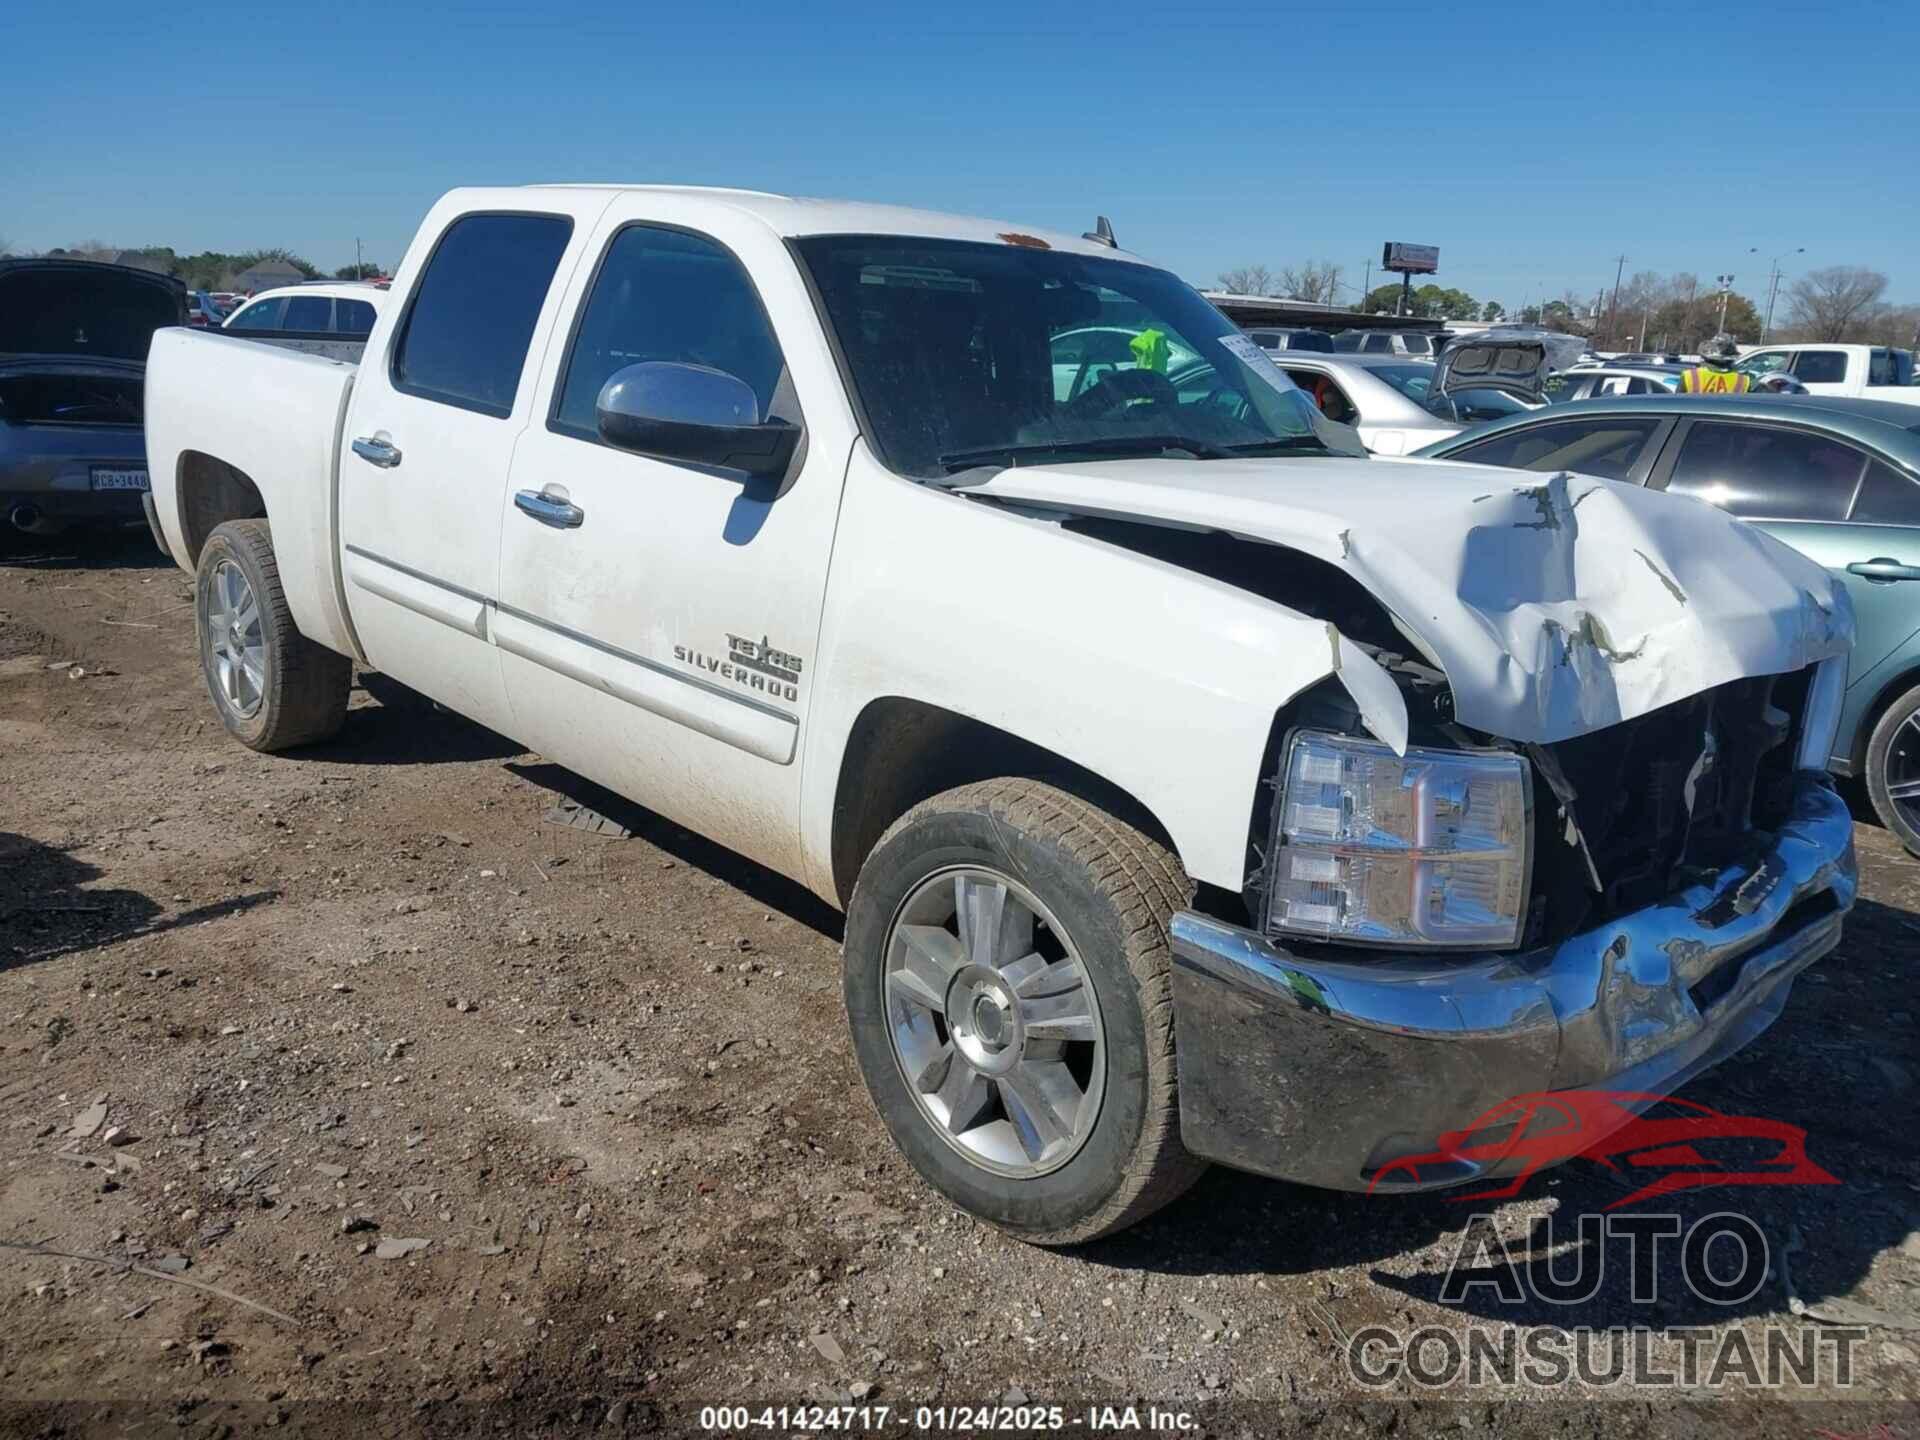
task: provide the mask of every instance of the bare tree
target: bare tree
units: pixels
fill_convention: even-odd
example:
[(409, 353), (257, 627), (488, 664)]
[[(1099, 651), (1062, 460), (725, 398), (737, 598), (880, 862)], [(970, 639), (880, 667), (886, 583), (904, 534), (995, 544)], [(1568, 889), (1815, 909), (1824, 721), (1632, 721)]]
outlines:
[(1276, 282), (1268, 267), (1255, 264), (1243, 266), (1221, 273), (1217, 278), (1218, 285), (1225, 292), (1241, 295), (1264, 296), (1271, 294)]
[(1323, 261), (1309, 261), (1298, 267), (1282, 267), (1277, 280), (1281, 291), (1290, 297), (1318, 304), (1333, 304), (1343, 273), (1343, 268), (1335, 262)]
[(1811, 271), (1787, 288), (1792, 323), (1814, 341), (1842, 342), (1872, 319), (1888, 283), (1886, 275), (1863, 267), (1837, 266)]

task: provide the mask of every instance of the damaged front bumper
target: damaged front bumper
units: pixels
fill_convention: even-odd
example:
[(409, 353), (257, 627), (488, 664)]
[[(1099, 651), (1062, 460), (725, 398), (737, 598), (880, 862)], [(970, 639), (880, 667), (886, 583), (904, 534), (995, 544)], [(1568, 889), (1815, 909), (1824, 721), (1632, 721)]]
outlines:
[(1466, 959), (1424, 954), (1345, 960), (1301, 959), (1258, 933), (1184, 911), (1173, 920), (1174, 995), (1183, 1142), (1192, 1153), (1241, 1169), (1337, 1190), (1432, 1188), (1510, 1173), (1500, 1165), (1467, 1162), (1380, 1174), (1397, 1159), (1432, 1152), (1440, 1135), (1463, 1129), (1491, 1108), (1516, 1096), (1574, 1088), (1664, 1094), (1751, 1042), (1780, 1014), (1795, 975), (1835, 946), (1858, 889), (1850, 814), (1824, 773), (1799, 774), (1790, 814), (1759, 864), (1729, 867), (1704, 883), (1558, 944), (1528, 952)]

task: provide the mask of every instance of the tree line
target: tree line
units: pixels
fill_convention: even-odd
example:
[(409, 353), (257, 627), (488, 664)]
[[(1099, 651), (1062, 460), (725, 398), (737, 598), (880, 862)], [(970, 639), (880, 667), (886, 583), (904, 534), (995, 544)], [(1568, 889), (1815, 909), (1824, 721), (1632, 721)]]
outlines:
[[(216, 291), (233, 290), (238, 276), (258, 264), (272, 261), (288, 264), (308, 280), (331, 278), (345, 280), (371, 278), (387, 273), (377, 262), (350, 263), (335, 269), (330, 276), (301, 255), (285, 248), (266, 248), (233, 253), (206, 251), (182, 256), (168, 246), (113, 247), (94, 239), (66, 247), (57, 247), (42, 253), (49, 258), (76, 258), (129, 265), (177, 277), (190, 289)], [(11, 254), (0, 241), (0, 256)]]
[[(1720, 289), (1692, 273), (1639, 272), (1617, 285), (1585, 294), (1568, 289), (1559, 297), (1510, 310), (1500, 299), (1483, 301), (1459, 289), (1426, 282), (1405, 293), (1406, 313), (1413, 318), (1491, 322), (1505, 319), (1587, 337), (1599, 350), (1648, 349), (1691, 352), (1722, 329), (1747, 345), (1761, 340), (1848, 342), (1920, 347), (1920, 305), (1887, 302), (1888, 276), (1861, 266), (1834, 266), (1813, 270), (1758, 297)], [(1379, 285), (1362, 295), (1344, 281), (1345, 267), (1328, 260), (1274, 269), (1259, 264), (1236, 267), (1217, 276), (1218, 288), (1237, 294), (1290, 298), (1325, 305), (1340, 305), (1344, 291), (1350, 308), (1373, 314), (1402, 314), (1403, 288), (1399, 282)]]

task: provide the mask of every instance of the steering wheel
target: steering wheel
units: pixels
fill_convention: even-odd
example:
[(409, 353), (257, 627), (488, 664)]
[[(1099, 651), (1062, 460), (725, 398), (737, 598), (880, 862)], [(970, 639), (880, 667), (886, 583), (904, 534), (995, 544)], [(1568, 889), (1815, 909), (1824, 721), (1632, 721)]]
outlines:
[(1070, 404), (1068, 409), (1081, 418), (1105, 418), (1124, 410), (1139, 409), (1154, 415), (1161, 414), (1161, 407), (1173, 408), (1179, 405), (1178, 392), (1166, 376), (1156, 371), (1135, 368), (1109, 372)]

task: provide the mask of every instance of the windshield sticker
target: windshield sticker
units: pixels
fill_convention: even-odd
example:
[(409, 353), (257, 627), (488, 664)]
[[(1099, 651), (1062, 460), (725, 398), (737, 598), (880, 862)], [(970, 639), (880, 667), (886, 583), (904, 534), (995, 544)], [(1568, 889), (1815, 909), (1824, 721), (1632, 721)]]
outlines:
[(1226, 350), (1244, 363), (1260, 378), (1279, 391), (1288, 392), (1299, 390), (1268, 353), (1261, 349), (1249, 338), (1243, 335), (1222, 336), (1220, 342)]

